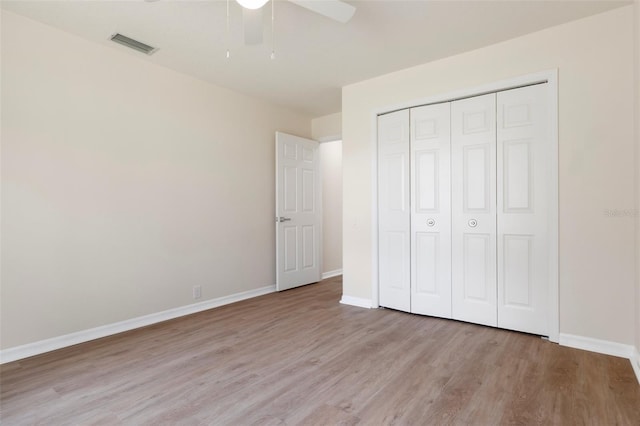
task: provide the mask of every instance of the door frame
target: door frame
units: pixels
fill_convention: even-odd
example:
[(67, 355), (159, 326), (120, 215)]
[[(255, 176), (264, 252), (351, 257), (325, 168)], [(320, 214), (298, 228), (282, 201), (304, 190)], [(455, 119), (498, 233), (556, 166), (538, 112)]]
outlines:
[(377, 116), (399, 110), (432, 104), (457, 100), (490, 93), (512, 89), (536, 84), (545, 83), (549, 85), (550, 97), (549, 105), (550, 115), (551, 150), (551, 178), (552, 184), (549, 193), (550, 201), (549, 224), (551, 232), (550, 238), (549, 263), (548, 312), (549, 340), (559, 344), (559, 260), (558, 256), (559, 238), (558, 222), (559, 212), (558, 145), (558, 68), (506, 79), (479, 86), (467, 88), (446, 93), (404, 102), (377, 109), (371, 113), (371, 121), (372, 147), (374, 154), (372, 160), (372, 222), (372, 269), (371, 308), (379, 308), (379, 271), (378, 244), (378, 145)]

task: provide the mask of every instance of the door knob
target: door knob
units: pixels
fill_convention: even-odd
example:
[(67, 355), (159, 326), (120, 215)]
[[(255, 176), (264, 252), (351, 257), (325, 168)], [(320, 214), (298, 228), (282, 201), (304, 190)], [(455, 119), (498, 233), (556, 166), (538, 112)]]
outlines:
[(471, 219), (468, 221), (468, 225), (473, 228), (475, 228), (476, 227), (478, 223), (476, 219)]
[(432, 227), (435, 225), (435, 220), (431, 218), (427, 220), (427, 226)]
[(285, 217), (276, 217), (276, 222), (280, 222), (291, 221), (291, 218)]

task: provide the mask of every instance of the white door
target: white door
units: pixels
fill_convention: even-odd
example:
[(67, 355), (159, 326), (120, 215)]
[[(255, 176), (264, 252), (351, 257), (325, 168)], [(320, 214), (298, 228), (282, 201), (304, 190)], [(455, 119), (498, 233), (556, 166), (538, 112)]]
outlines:
[(452, 318), (485, 325), (497, 326), (496, 235), (496, 93), (452, 102), (451, 106), (452, 134), (451, 144), (452, 192)]
[(548, 319), (549, 245), (549, 223), (550, 205), (549, 201), (551, 178), (549, 155), (551, 147), (548, 85), (543, 84), (501, 92), (497, 96), (497, 155), (499, 167), (497, 175), (498, 239), (498, 327), (542, 335), (549, 335)]
[(379, 249), (379, 305), (408, 312), (410, 308), (410, 203), (409, 124), (409, 110), (403, 110), (378, 117), (378, 181)]
[(319, 157), (318, 142), (276, 131), (276, 287), (278, 291), (320, 281), (321, 277), (321, 233), (322, 220)]
[(450, 103), (443, 103), (410, 109), (411, 129), (411, 312), (426, 315), (451, 318), (451, 226), (450, 171)]

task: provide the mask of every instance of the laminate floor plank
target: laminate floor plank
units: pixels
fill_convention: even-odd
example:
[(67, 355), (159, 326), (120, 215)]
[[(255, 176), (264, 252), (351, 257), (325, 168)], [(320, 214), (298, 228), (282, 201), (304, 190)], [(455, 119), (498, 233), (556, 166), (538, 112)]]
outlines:
[(336, 277), (317, 284), (243, 301), (0, 366), (0, 422), (4, 425), (266, 425), (567, 425), (640, 425), (640, 388), (628, 360), (562, 347), (534, 336), (449, 320), (414, 315), (386, 309), (369, 310), (339, 304), (342, 278)]

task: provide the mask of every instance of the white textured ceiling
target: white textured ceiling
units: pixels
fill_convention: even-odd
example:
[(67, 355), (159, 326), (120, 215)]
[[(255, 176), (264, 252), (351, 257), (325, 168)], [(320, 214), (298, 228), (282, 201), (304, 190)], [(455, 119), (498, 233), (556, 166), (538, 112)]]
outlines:
[[(339, 24), (283, 0), (275, 0), (275, 60), (270, 59), (271, 44), (270, 3), (264, 8), (264, 44), (259, 46), (242, 46), (241, 8), (232, 0), (230, 4), (230, 43), (226, 41), (226, 1), (179, 1), (163, 0), (147, 2), (142, 0), (122, 1), (31, 1), (2, 1), (2, 8), (31, 18), (110, 47), (213, 83), (315, 116), (341, 111), (341, 86), (474, 49), (631, 3), (627, 1), (554, 1), (439, 1), (425, 0), (347, 1), (358, 8), (353, 18), (348, 24)], [(149, 57), (108, 41), (115, 31), (159, 48), (155, 54)], [(231, 51), (231, 60), (224, 57), (228, 44)]]

